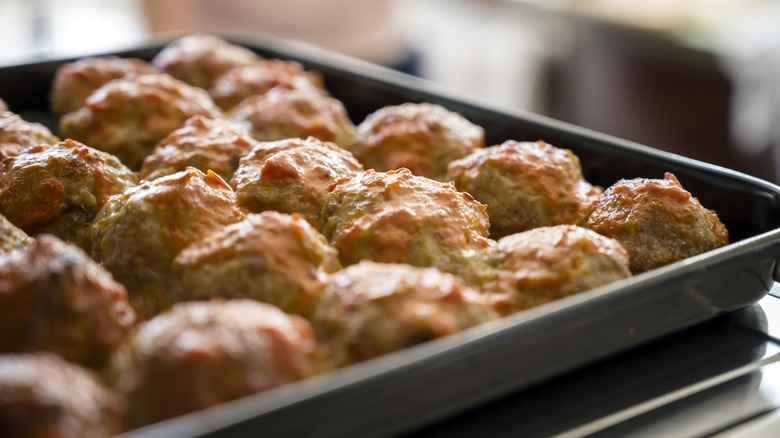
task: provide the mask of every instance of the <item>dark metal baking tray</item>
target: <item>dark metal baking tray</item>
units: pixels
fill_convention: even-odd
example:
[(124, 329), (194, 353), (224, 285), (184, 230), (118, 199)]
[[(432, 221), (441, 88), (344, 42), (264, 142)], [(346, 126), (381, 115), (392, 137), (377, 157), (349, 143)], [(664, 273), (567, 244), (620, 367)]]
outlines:
[[(774, 283), (780, 249), (780, 187), (736, 172), (653, 149), (546, 118), (459, 95), (435, 84), (353, 59), (296, 43), (266, 39), (230, 38), (269, 58), (292, 59), (321, 72), (332, 95), (343, 101), (355, 123), (384, 105), (426, 101), (441, 104), (486, 128), (486, 144), (493, 145), (508, 140), (544, 140), (556, 146), (570, 149), (581, 158), (584, 174), (590, 182), (606, 187), (621, 178), (645, 177), (658, 178), (671, 171), (707, 207), (715, 210), (728, 229), (733, 243), (726, 247), (453, 335), (319, 376), (130, 432), (133, 437), (232, 436), (272, 436), (361, 437), (397, 435), (635, 347), (722, 314), (749, 306), (764, 296)], [(0, 67), (0, 96), (23, 117), (54, 125), (54, 118), (47, 112), (49, 88), (56, 68), (75, 57)], [(151, 59), (169, 39), (110, 54)]]

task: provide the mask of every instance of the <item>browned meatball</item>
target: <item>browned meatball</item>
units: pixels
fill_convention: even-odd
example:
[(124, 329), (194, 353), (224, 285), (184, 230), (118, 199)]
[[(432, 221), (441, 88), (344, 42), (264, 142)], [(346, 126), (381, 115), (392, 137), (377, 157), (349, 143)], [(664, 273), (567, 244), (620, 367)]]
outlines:
[(728, 244), (728, 232), (714, 211), (706, 209), (699, 201), (683, 188), (674, 175), (667, 173), (664, 179), (645, 179), (621, 180), (606, 190), (604, 198), (598, 203), (587, 224), (588, 228), (621, 242), (630, 255), (632, 272), (636, 274), (687, 258)]
[(82, 244), (81, 235), (91, 222), (108, 197), (138, 185), (137, 176), (124, 166), (116, 157), (69, 139), (53, 146), (34, 146), (24, 150), (19, 155), (3, 160), (0, 166), (0, 212), (18, 227), (30, 234), (51, 233), (67, 241)]
[(173, 261), (173, 271), (178, 280), (174, 301), (205, 300), (212, 298), (249, 298), (272, 304), (289, 313), (305, 314), (322, 289), (327, 275), (341, 268), (336, 250), (329, 246), (323, 236), (298, 215), (292, 216), (275, 212), (267, 212), (260, 214), (252, 214), (242, 221), (224, 228), (186, 247)]
[(57, 143), (60, 140), (55, 136), (43, 125), (36, 123), (27, 122), (17, 115), (8, 111), (0, 111), (0, 159), (14, 156), (28, 147), (36, 145)]
[(111, 80), (123, 77), (129, 74), (149, 74), (156, 73), (156, 69), (143, 60), (106, 56), (84, 58), (61, 66), (57, 71), (53, 81), (51, 95), (51, 106), (54, 113), (61, 115), (74, 111), (83, 106), (87, 98), (96, 90)]
[(306, 140), (298, 139), (290, 139), (273, 142), (262, 142), (243, 158), (231, 182), (236, 191), (238, 202), (241, 207), (253, 212), (273, 210), (285, 213), (299, 213), (314, 226), (319, 226), (321, 210), (330, 185), (340, 178), (348, 178), (362, 173), (362, 167), (349, 152), (333, 144), (310, 137)]
[(125, 288), (114, 280), (111, 275), (93, 261), (80, 249), (49, 235), (43, 235), (25, 247), (6, 254), (0, 254), (0, 352), (18, 352), (44, 350), (56, 353), (68, 360), (96, 368), (101, 367), (109, 355), (126, 337), (135, 321), (135, 314), (128, 303)]
[(390, 263), (405, 263), (422, 267), (435, 267), (448, 272), (457, 272), (471, 254), (488, 246), (488, 219), (483, 205), (477, 202), (469, 195), (457, 191), (454, 186), (413, 175), (406, 169), (383, 173), (370, 170), (354, 178), (338, 181), (332, 191), (326, 197), (322, 213), (323, 233), (338, 250), (343, 264), (350, 265), (364, 259)]
[(193, 87), (164, 74), (130, 75), (110, 81), (95, 91), (86, 101), (85, 106), (64, 116), (60, 121), (60, 134), (64, 137), (69, 137), (115, 155), (132, 170), (138, 170), (145, 156), (151, 152), (157, 142), (174, 130), (182, 126), (187, 119), (195, 115), (219, 116), (220, 112), (205, 90)]
[(182, 303), (142, 325), (126, 346), (114, 357), (111, 375), (115, 386), (128, 400), (128, 424), (131, 429), (215, 405), (308, 377), (319, 370), (317, 346), (311, 328), (304, 318), (286, 314), (274, 306), (250, 300), (214, 301)]
[(187, 171), (146, 182), (121, 194), (110, 198), (99, 212), (90, 228), (88, 237), (92, 256), (110, 271), (121, 282), (127, 287), (130, 302), (139, 314), (147, 318), (168, 306), (169, 300), (166, 290), (171, 289), (170, 268), (174, 257), (187, 245), (225, 226), (239, 221), (242, 217), (232, 189), (214, 172), (205, 173), (190, 167)]
[(484, 146), (484, 129), (473, 124), (459, 114), (450, 111), (441, 106), (427, 103), (406, 103), (398, 106), (387, 106), (369, 115), (358, 127), (358, 136), (356, 142), (348, 148), (366, 168), (381, 171), (392, 170), (404, 167), (410, 169), (413, 174), (427, 177), (441, 181), (446, 181), (447, 165), (452, 161), (463, 157)]
[(14, 225), (4, 216), (0, 215), (0, 253), (5, 252), (9, 252), (19, 248), (21, 248), (33, 242), (35, 239), (30, 238), (26, 233)]
[(498, 238), (537, 227), (564, 224), (584, 225), (595, 204), (603, 195), (602, 189), (591, 185), (584, 179), (578, 159), (571, 151), (554, 147), (543, 142), (524, 142), (508, 141), (500, 145), (478, 150), (462, 159), (450, 163), (448, 177), (459, 190), (467, 192), (486, 205), (491, 225), (491, 237)]
[(199, 115), (188, 119), (184, 126), (172, 132), (157, 144), (152, 154), (145, 158), (139, 174), (142, 179), (151, 180), (185, 170), (188, 167), (194, 167), (204, 172), (212, 170), (228, 182), (232, 177), (242, 157), (250, 152), (257, 143), (244, 126), (224, 120), (213, 120)]
[(533, 307), (625, 278), (630, 276), (628, 254), (619, 242), (605, 237), (585, 228), (571, 225), (559, 225), (550, 227), (542, 227), (504, 237), (493, 246), (479, 254), (464, 275), (466, 282), (482, 291), (501, 314), (505, 315)]
[(123, 405), (103, 384), (98, 376), (87, 370), (66, 362), (52, 354), (40, 353), (36, 354), (16, 354), (0, 355), (0, 436), (19, 438), (105, 438), (121, 432)]
[(340, 101), (320, 93), (305, 89), (289, 89), (277, 86), (263, 95), (248, 98), (233, 109), (230, 117), (232, 121), (250, 124), (253, 136), (260, 141), (271, 141), (289, 138), (306, 138), (310, 136), (346, 147), (353, 142), (356, 129), (349, 118), (346, 110)]
[(335, 367), (342, 366), (395, 351), (436, 338), (448, 335), (497, 318), (498, 314), (484, 302), (476, 292), (466, 287), (460, 278), (432, 268), (418, 268), (402, 264), (384, 264), (365, 261), (335, 273), (313, 309), (310, 319), (329, 362)]
[(153, 58), (152, 64), (162, 71), (191, 85), (207, 89), (223, 74), (232, 68), (249, 64), (262, 60), (259, 56), (250, 50), (230, 43), (221, 38), (211, 35), (197, 34), (183, 37), (172, 42)]
[(245, 66), (237, 67), (230, 70), (217, 79), (208, 91), (216, 103), (224, 110), (229, 110), (248, 97), (263, 94), (277, 86), (294, 89), (307, 89), (322, 93), (325, 93), (322, 76), (316, 72), (305, 72), (302, 65), (294, 61), (268, 60)]

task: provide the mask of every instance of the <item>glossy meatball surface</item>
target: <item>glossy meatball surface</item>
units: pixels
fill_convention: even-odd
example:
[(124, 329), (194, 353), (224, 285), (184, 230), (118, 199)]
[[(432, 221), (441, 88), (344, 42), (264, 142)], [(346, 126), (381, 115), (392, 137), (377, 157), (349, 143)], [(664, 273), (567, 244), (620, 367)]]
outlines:
[(23, 150), (31, 146), (56, 143), (60, 140), (50, 132), (48, 128), (40, 124), (25, 121), (19, 116), (9, 111), (0, 110), (0, 160), (9, 157), (13, 157)]
[(14, 225), (4, 216), (0, 215), (0, 253), (5, 252), (10, 252), (25, 246), (35, 241), (23, 231)]

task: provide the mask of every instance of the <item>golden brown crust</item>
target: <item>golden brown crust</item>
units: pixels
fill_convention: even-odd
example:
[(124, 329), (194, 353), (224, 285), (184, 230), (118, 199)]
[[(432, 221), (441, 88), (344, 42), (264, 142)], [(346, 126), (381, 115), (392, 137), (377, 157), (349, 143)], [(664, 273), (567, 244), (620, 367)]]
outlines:
[(714, 211), (706, 209), (699, 201), (683, 188), (675, 176), (668, 172), (664, 179), (645, 179), (621, 180), (606, 190), (604, 197), (588, 220), (587, 227), (597, 232), (620, 241), (631, 255), (631, 271), (636, 274), (687, 258), (728, 244), (728, 232)]
[(500, 145), (478, 150), (464, 158), (450, 163), (448, 178), (453, 181), (458, 189), (469, 193), (486, 206), (491, 225), (491, 237), (498, 239), (504, 236), (537, 227), (563, 224), (584, 225), (595, 204), (603, 195), (602, 189), (591, 185), (584, 179), (578, 159), (571, 151), (554, 147), (543, 142), (525, 142), (507, 141)]
[(54, 144), (60, 140), (55, 136), (43, 125), (36, 123), (27, 122), (17, 115), (9, 111), (4, 111), (0, 110), (0, 160), (9, 157), (15, 156), (20, 152), (28, 147), (43, 144)]
[(13, 251), (13, 250), (21, 248), (33, 242), (35, 239), (30, 238), (26, 233), (11, 223), (9, 220), (0, 214), (0, 253)]

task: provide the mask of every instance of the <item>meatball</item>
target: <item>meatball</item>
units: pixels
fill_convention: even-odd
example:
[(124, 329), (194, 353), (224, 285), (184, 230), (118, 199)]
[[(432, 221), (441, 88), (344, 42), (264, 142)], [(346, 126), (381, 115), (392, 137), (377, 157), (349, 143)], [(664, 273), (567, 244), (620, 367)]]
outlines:
[(110, 81), (95, 91), (86, 101), (85, 106), (64, 116), (60, 121), (60, 134), (113, 154), (133, 170), (138, 170), (145, 156), (151, 152), (156, 143), (172, 131), (182, 126), (187, 119), (196, 115), (205, 115), (213, 118), (219, 116), (220, 112), (206, 91), (189, 85), (164, 74), (130, 75)]
[(216, 103), (224, 110), (229, 110), (237, 105), (246, 98), (257, 95), (261, 95), (277, 86), (294, 89), (307, 89), (322, 93), (325, 93), (322, 76), (318, 73), (304, 71), (303, 66), (295, 61), (269, 60), (245, 66), (237, 67), (230, 70), (217, 79), (208, 91)]
[(285, 213), (299, 213), (314, 226), (319, 226), (320, 216), (325, 196), (328, 192), (330, 185), (340, 178), (348, 178), (362, 173), (362, 167), (349, 152), (333, 144), (310, 137), (306, 140), (298, 139), (290, 139), (273, 142), (262, 142), (243, 158), (231, 182), (236, 191), (238, 202), (241, 207), (253, 212), (273, 210)]
[(76, 365), (67, 363), (53, 354), (39, 353), (35, 354), (16, 354), (0, 355), (0, 434), (6, 437), (25, 438), (103, 438), (121, 433), (123, 405), (103, 384), (97, 375)]
[(153, 58), (152, 64), (160, 70), (176, 78), (194, 86), (207, 89), (223, 74), (232, 68), (252, 64), (262, 59), (251, 50), (229, 43), (221, 38), (212, 35), (196, 34), (183, 37), (172, 42)]
[(240, 158), (249, 153), (257, 143), (244, 126), (220, 119), (214, 120), (198, 115), (187, 120), (184, 126), (172, 132), (157, 144), (152, 154), (145, 158), (140, 171), (140, 178), (150, 180), (185, 170), (189, 167), (194, 167), (204, 172), (211, 170), (221, 176), (225, 181), (229, 181), (238, 166)]
[(28, 147), (43, 144), (54, 144), (60, 140), (55, 136), (43, 125), (36, 123), (27, 122), (17, 115), (8, 111), (0, 111), (0, 160), (9, 157), (15, 156), (20, 152)]
[(466, 282), (482, 292), (502, 315), (510, 314), (616, 281), (630, 276), (628, 254), (619, 242), (605, 237), (585, 228), (572, 225), (558, 225), (537, 228), (505, 237), (478, 255), (463, 275)]
[(260, 141), (271, 141), (289, 138), (306, 138), (310, 136), (346, 147), (353, 142), (356, 129), (352, 123), (342, 103), (334, 98), (306, 89), (289, 89), (277, 86), (263, 95), (248, 98), (232, 110), (230, 117), (232, 121), (250, 124), (253, 136)]
[(224, 228), (190, 245), (180, 252), (173, 262), (173, 271), (178, 280), (174, 301), (203, 300), (214, 298), (249, 298), (275, 305), (288, 313), (305, 314), (322, 289), (327, 274), (337, 271), (340, 267), (336, 250), (329, 246), (323, 236), (298, 215), (292, 216), (275, 212), (267, 212), (260, 214), (252, 214), (242, 221)]
[(588, 219), (587, 227), (603, 235), (617, 240), (622, 243), (630, 255), (631, 271), (636, 274), (669, 264), (728, 244), (728, 232), (714, 211), (707, 209), (700, 204), (699, 200), (684, 189), (674, 175), (667, 173), (664, 179), (644, 179), (622, 180), (607, 189), (604, 196)]
[(401, 264), (385, 264), (365, 261), (335, 273), (312, 310), (310, 319), (329, 363), (334, 367), (342, 366), (389, 353), (436, 338), (448, 335), (497, 318), (497, 313), (484, 302), (476, 292), (465, 286), (459, 277), (431, 268), (418, 268)]
[(0, 253), (10, 252), (23, 247), (33, 242), (35, 239), (30, 238), (26, 233), (14, 225), (4, 216), (0, 215)]
[(422, 267), (435, 267), (447, 272), (457, 272), (465, 261), (476, 251), (481, 250), (489, 245), (488, 234), (489, 224), (484, 205), (476, 202), (470, 195), (456, 191), (455, 186), (412, 175), (407, 169), (383, 173), (370, 170), (354, 178), (337, 181), (332, 191), (326, 196), (322, 212), (322, 231), (339, 252), (343, 265), (350, 265), (364, 259), (390, 263), (405, 263)]
[(410, 169), (414, 175), (427, 177), (441, 181), (446, 181), (447, 167), (451, 161), (459, 159), (484, 146), (484, 129), (473, 124), (459, 114), (450, 111), (441, 106), (427, 103), (406, 103), (398, 106), (388, 106), (371, 113), (358, 127), (357, 141), (348, 148), (366, 168), (381, 171), (392, 170), (404, 167)]
[(51, 146), (39, 145), (26, 149), (16, 156), (3, 160), (0, 166), (0, 212), (18, 227), (30, 234), (51, 233), (67, 241), (82, 245), (82, 235), (109, 196), (120, 193), (129, 188), (136, 186), (138, 182), (137, 176), (128, 169), (114, 156), (91, 148), (73, 140), (69, 139)]
[(122, 350), (114, 357), (109, 375), (114, 385), (128, 400), (128, 427), (135, 428), (235, 399), (308, 377), (319, 371), (319, 355), (311, 326), (303, 318), (286, 314), (274, 306), (250, 300), (213, 301), (181, 303), (164, 313), (143, 324)]
[(54, 113), (61, 115), (74, 111), (84, 106), (86, 99), (96, 90), (111, 80), (123, 77), (129, 74), (150, 74), (158, 72), (152, 66), (143, 60), (106, 56), (84, 58), (61, 66), (55, 74), (52, 86), (51, 97), (51, 106)]
[(459, 190), (467, 192), (486, 205), (491, 225), (491, 237), (498, 238), (538, 227), (564, 224), (585, 225), (587, 218), (603, 194), (602, 188), (591, 186), (583, 177), (579, 160), (571, 151), (554, 147), (543, 142), (524, 142), (508, 141), (500, 145), (478, 150), (463, 158), (450, 163), (448, 177)]
[(97, 368), (102, 366), (112, 351), (124, 340), (135, 322), (135, 314), (128, 303), (125, 288), (114, 280), (111, 275), (93, 261), (80, 249), (49, 235), (42, 235), (29, 245), (12, 252), (0, 255), (0, 352), (51, 351), (70, 361)]
[(232, 190), (218, 175), (212, 172), (206, 174), (194, 168), (142, 184), (109, 199), (97, 215), (89, 230), (90, 254), (127, 287), (130, 302), (140, 315), (148, 317), (167, 307), (170, 302), (166, 290), (171, 289), (170, 267), (175, 256), (186, 246), (225, 226), (243, 219)]

